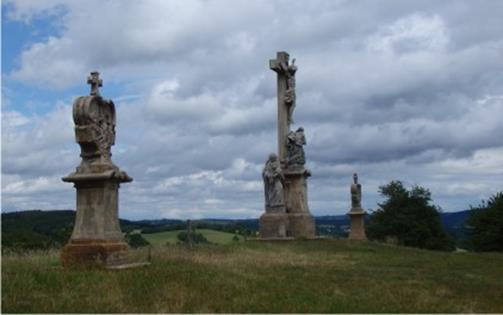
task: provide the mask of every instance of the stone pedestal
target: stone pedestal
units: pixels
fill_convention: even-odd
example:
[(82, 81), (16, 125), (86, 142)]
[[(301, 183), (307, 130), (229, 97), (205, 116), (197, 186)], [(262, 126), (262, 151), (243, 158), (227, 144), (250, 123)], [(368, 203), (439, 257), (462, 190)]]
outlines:
[(73, 174), (62, 179), (66, 182), (73, 182), (77, 192), (77, 207), (75, 223), (72, 235), (68, 243), (61, 252), (61, 260), (64, 266), (80, 264), (95, 264), (107, 266), (121, 265), (127, 263), (128, 246), (120, 229), (118, 213), (118, 190), (121, 182), (128, 182), (132, 180), (125, 173), (111, 170), (103, 173), (87, 174)]
[(278, 213), (270, 212), (265, 212), (260, 218), (259, 223), (260, 231), (260, 235), (262, 239), (278, 239), (283, 238), (290, 237), (289, 232), (289, 218), (286, 213), (276, 212)]
[(348, 239), (353, 240), (366, 240), (367, 238), (365, 233), (364, 220), (366, 213), (362, 208), (352, 208), (347, 214), (350, 218), (351, 222), (350, 233), (348, 237)]
[(287, 204), (286, 205), (286, 210), (289, 220), (289, 235), (298, 238), (298, 237), (312, 239), (310, 238), (315, 238), (315, 222), (309, 211), (307, 200), (308, 200), (307, 193), (307, 179), (310, 175), (309, 171), (302, 169), (297, 170), (284, 170), (285, 182), (285, 191)]

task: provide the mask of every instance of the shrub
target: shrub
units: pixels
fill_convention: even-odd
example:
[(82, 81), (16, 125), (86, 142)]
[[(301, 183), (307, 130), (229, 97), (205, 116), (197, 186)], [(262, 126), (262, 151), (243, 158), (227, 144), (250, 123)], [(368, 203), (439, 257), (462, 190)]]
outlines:
[(407, 246), (439, 250), (454, 250), (454, 243), (443, 229), (441, 223), (439, 212), (440, 208), (432, 204), (431, 195), (429, 190), (419, 186), (414, 186), (411, 190), (407, 190), (400, 181), (393, 181), (388, 184), (379, 188), (381, 195), (387, 198), (383, 203), (378, 204), (379, 209), (370, 215), (369, 221), (367, 225), (367, 234), (370, 239), (385, 241), (387, 238), (394, 237), (399, 244)]
[(474, 210), (472, 216), (469, 218), (467, 223), (472, 227), (471, 238), (474, 251), (503, 251), (503, 192), (499, 192), (489, 198), (487, 202), (483, 201), (477, 208), (471, 208)]

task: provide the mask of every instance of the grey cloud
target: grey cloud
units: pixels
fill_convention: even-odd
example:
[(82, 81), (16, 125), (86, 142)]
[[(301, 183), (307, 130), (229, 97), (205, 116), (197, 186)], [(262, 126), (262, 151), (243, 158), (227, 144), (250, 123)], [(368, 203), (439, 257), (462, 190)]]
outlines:
[[(474, 4), (470, 2), (336, 1), (293, 2), (289, 1), (243, 1), (231, 7), (227, 1), (142, 2), (132, 1), (40, 3), (12, 2), (10, 18), (26, 21), (36, 14), (45, 14), (61, 4), (67, 9), (52, 14), (64, 25), (60, 34), (29, 46), (20, 57), (20, 66), (6, 78), (39, 86), (41, 76), (50, 78), (43, 84), (62, 89), (80, 83), (89, 69), (99, 69), (107, 76), (104, 81), (124, 86), (124, 94), (134, 94), (135, 98), (116, 101), (118, 113), (117, 144), (113, 149), (113, 160), (134, 177), (136, 181), (121, 188), (121, 208), (128, 217), (258, 216), (263, 207), (260, 172), (268, 153), (276, 150), (276, 76), (267, 66), (278, 50), (288, 50), (298, 63), (298, 104), (295, 114), (295, 127), (304, 125), (308, 139), (306, 154), (313, 173), (309, 186), (311, 208), (315, 214), (344, 213), (349, 203), (347, 191), (352, 172), (361, 172), (364, 185), (365, 207), (374, 207), (379, 198), (376, 188), (394, 178), (432, 188), (443, 208), (459, 211), (468, 200), (479, 199), (498, 187), (497, 177), (503, 174), (497, 163), (501, 148), (503, 76), (501, 3)], [(14, 176), (1, 188), (7, 207), (36, 205), (61, 208), (57, 198), (65, 198), (65, 204), (73, 204), (72, 187), (45, 195), (36, 191), (29, 196), (18, 194), (11, 190), (47, 177), (47, 188), (77, 165), (79, 148), (74, 142), (69, 105), (40, 117), (4, 115), (3, 124), (14, 124), (2, 134), (3, 175)], [(474, 175), (470, 170), (473, 163), (481, 165)], [(33, 146), (19, 145), (32, 140)], [(488, 165), (484, 160), (497, 161)]]

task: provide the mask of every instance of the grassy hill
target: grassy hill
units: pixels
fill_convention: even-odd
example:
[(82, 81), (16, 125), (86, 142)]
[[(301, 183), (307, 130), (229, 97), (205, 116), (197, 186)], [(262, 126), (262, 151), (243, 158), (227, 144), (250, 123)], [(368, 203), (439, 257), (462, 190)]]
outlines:
[[(325, 239), (312, 241), (270, 242), (252, 241), (221, 245), (197, 246), (191, 250), (183, 246), (155, 246), (152, 253), (152, 265), (143, 268), (119, 271), (93, 270), (64, 270), (59, 264), (57, 252), (4, 255), (2, 261), (2, 312), (55, 313), (106, 313), (233, 312), (288, 313), (292, 312), (327, 313), (378, 313), (385, 312), (440, 313), (503, 312), (503, 253), (454, 253), (438, 252), (371, 243), (352, 243), (347, 241)], [(144, 249), (131, 252), (132, 260), (144, 260), (148, 253)]]
[[(1, 213), (2, 229), (2, 250), (9, 249), (21, 250), (58, 248), (65, 244), (69, 238), (72, 230), (75, 218), (75, 211), (69, 210), (54, 210), (50, 211), (31, 210), (7, 213)], [(234, 234), (236, 230), (242, 235), (253, 236), (258, 230), (258, 219), (227, 220), (223, 219), (203, 219), (193, 221), (194, 226), (202, 230), (214, 230)], [(158, 220), (145, 220), (133, 221), (120, 219), (121, 230), (126, 233), (141, 230), (144, 237), (148, 234), (156, 234), (162, 232), (168, 232), (186, 228), (186, 222), (181, 220), (162, 219)], [(442, 221), (446, 230), (457, 240), (457, 246), (467, 249), (471, 248), (467, 229), (464, 223), (472, 211), (463, 211), (455, 213), (441, 213)], [(315, 216), (317, 235), (322, 235), (343, 238), (347, 236), (349, 222), (346, 214), (336, 216)], [(155, 238), (162, 242), (163, 236), (161, 235)], [(216, 243), (222, 243), (216, 239)], [(172, 234), (166, 233), (167, 237)]]
[[(148, 234), (142, 234), (142, 237), (146, 239), (150, 244), (155, 246), (164, 245), (167, 243), (174, 244), (178, 243), (177, 235), (181, 232), (186, 230), (173, 230), (175, 231), (170, 231)], [(225, 232), (218, 231), (207, 229), (197, 229), (196, 233), (201, 233), (209, 242), (217, 244), (228, 244), (233, 242), (232, 238), (234, 237), (234, 234)], [(238, 236), (242, 241), (243, 237)]]

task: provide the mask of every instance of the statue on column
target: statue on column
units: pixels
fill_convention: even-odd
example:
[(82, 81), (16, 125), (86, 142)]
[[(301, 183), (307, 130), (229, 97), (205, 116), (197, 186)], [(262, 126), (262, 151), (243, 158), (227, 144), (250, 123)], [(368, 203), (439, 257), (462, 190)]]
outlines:
[(351, 208), (348, 214), (351, 220), (350, 231), (348, 238), (351, 240), (366, 240), (365, 227), (365, 222), (364, 218), (366, 213), (361, 206), (362, 194), (362, 189), (361, 184), (358, 183), (358, 176), (355, 172), (353, 175), (353, 182), (350, 187), (351, 197)]
[(304, 132), (304, 128), (300, 127), (295, 131), (290, 131), (287, 136), (287, 154), (286, 161), (289, 168), (303, 168), (306, 161), (305, 157), (305, 153), (303, 147), (306, 143)]
[(115, 106), (113, 102), (104, 98), (100, 94), (99, 88), (103, 83), (98, 72), (92, 72), (87, 81), (91, 86), (90, 95), (78, 97), (73, 104), (73, 118), (75, 125), (75, 140), (80, 145), (82, 159), (75, 171), (62, 179), (63, 181), (73, 183), (76, 190), (76, 211), (75, 222), (70, 239), (61, 251), (61, 260), (64, 266), (81, 265), (97, 265), (107, 267), (127, 265), (128, 246), (121, 231), (118, 212), (119, 204), (119, 190), (120, 184), (133, 181), (131, 177), (112, 162), (111, 157), (111, 148), (115, 142), (115, 133), (116, 117)]
[(362, 195), (361, 188), (361, 184), (358, 183), (358, 176), (355, 172), (353, 175), (353, 179), (354, 183), (352, 184), (350, 188), (352, 205), (351, 209), (361, 209), (361, 203)]
[(280, 163), (276, 154), (270, 154), (262, 173), (264, 184), (266, 210), (273, 208), (279, 208), (284, 207), (284, 177), (281, 170)]

